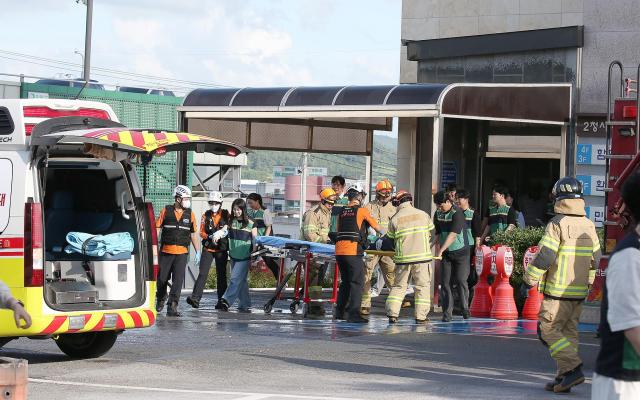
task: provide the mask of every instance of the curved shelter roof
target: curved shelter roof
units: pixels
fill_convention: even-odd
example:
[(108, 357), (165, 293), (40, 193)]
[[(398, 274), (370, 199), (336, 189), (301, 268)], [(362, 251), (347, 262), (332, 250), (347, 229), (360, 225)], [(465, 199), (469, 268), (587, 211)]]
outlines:
[(245, 88), (197, 89), (188, 94), (179, 108), (185, 129), (191, 132), (215, 136), (250, 148), (357, 154), (372, 154), (372, 130), (391, 130), (392, 117), (436, 117), (507, 121), (561, 125), (566, 124), (571, 115), (571, 86), (566, 84), (401, 84), (399, 85)]

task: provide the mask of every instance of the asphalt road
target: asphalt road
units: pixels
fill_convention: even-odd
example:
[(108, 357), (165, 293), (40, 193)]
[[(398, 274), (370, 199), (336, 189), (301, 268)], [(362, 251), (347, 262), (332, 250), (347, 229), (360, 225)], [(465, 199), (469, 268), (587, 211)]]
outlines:
[[(39, 341), (22, 339), (11, 342), (0, 352), (2, 356), (28, 359), (30, 375), (29, 392), (33, 399), (234, 399), (497, 399), (545, 399), (558, 397), (542, 389), (543, 384), (554, 376), (554, 366), (546, 350), (534, 336), (535, 324), (519, 322), (500, 323), (475, 319), (464, 322), (458, 317), (451, 323), (433, 322), (427, 326), (417, 326), (410, 317), (402, 318), (399, 324), (390, 326), (379, 308), (369, 324), (363, 326), (326, 320), (304, 320), (288, 313), (288, 303), (279, 302), (273, 315), (256, 312), (249, 314), (216, 312), (213, 308), (212, 294), (208, 294), (201, 310), (192, 310), (183, 302), (183, 318), (167, 318), (161, 314), (155, 327), (124, 332), (112, 350), (102, 358), (90, 360), (70, 360), (60, 352), (52, 340)], [(592, 326), (583, 326), (581, 351), (587, 375), (591, 376), (598, 347)], [(573, 390), (569, 398), (590, 399), (590, 380)], [(265, 293), (254, 293), (254, 306), (264, 304)]]

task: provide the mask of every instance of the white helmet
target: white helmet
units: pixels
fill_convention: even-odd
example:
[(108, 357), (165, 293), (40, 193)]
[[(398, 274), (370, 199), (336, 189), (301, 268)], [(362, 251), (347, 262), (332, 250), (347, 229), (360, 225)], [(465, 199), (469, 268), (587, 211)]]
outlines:
[(173, 194), (174, 198), (176, 197), (185, 198), (189, 198), (193, 195), (191, 195), (191, 191), (187, 186), (181, 185), (179, 185), (175, 187)]
[(366, 197), (366, 193), (363, 186), (358, 182), (349, 186), (345, 193), (348, 197), (350, 191), (351, 192), (356, 192), (361, 194)]
[(223, 201), (223, 197), (221, 193), (217, 191), (213, 191), (209, 193), (208, 198), (208, 202), (215, 202), (222, 203)]

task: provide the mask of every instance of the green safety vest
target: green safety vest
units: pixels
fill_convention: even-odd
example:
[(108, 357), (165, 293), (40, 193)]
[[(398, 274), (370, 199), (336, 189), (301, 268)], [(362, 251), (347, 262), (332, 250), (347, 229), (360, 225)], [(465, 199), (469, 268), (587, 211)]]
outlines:
[(228, 236), (229, 242), (229, 255), (231, 259), (241, 261), (250, 259), (250, 254), (251, 254), (253, 238), (252, 237), (252, 230), (254, 226), (253, 222), (249, 221), (243, 229), (241, 224), (238, 220), (234, 219), (231, 225)]
[[(454, 214), (458, 210), (453, 206), (450, 211), (446, 213), (442, 213), (441, 211), (436, 211), (436, 220), (440, 228), (440, 245), (442, 246), (445, 242), (448, 235), (452, 232), (453, 218)], [(456, 236), (456, 238), (452, 244), (447, 248), (447, 251), (452, 252), (461, 249), (465, 247), (464, 235), (464, 227), (462, 232)]]
[(490, 207), (489, 212), (489, 219), (490, 233), (493, 234), (497, 232), (502, 232), (506, 230), (508, 226), (508, 215), (510, 210), (510, 206), (506, 205), (500, 207)]
[(464, 210), (465, 220), (464, 238), (466, 246), (475, 246), (475, 241), (472, 230), (472, 223), (474, 215), (474, 210), (470, 209)]
[(265, 223), (264, 218), (265, 211), (262, 209), (255, 210), (251, 209), (247, 209), (247, 214), (252, 221), (253, 219), (254, 225), (257, 229), (258, 236), (265, 236), (266, 230), (267, 232), (267, 227)]
[(334, 204), (331, 211), (330, 232), (337, 232), (337, 225), (338, 217), (343, 208), (348, 205), (349, 201), (346, 195), (342, 197), (337, 199)]

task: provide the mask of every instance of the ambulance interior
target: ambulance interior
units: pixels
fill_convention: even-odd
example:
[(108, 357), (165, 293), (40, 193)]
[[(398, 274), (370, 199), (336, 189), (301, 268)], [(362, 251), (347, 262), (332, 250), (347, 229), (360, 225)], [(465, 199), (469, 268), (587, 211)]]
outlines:
[(563, 171), (564, 153), (562, 127), (558, 126), (494, 121), (470, 120), (447, 118), (444, 124), (442, 167), (443, 186), (451, 182), (470, 191), (472, 208), (485, 210), (489, 203), (494, 185), (501, 184), (507, 187), (514, 200), (514, 207), (523, 214), (527, 226), (543, 226), (546, 218), (548, 200), (552, 185), (559, 177)]
[[(135, 211), (130, 182), (122, 164), (111, 160), (51, 158), (41, 176), (42, 181), (43, 205), (45, 265), (45, 299), (51, 308), (68, 311), (72, 310), (95, 309), (96, 305), (108, 308), (118, 308), (138, 306), (144, 302), (144, 258), (141, 253), (142, 234), (139, 227), (146, 223)], [(67, 236), (71, 231), (95, 235), (106, 235), (114, 233), (128, 233), (133, 240), (133, 250), (129, 251), (89, 255), (69, 251)]]

